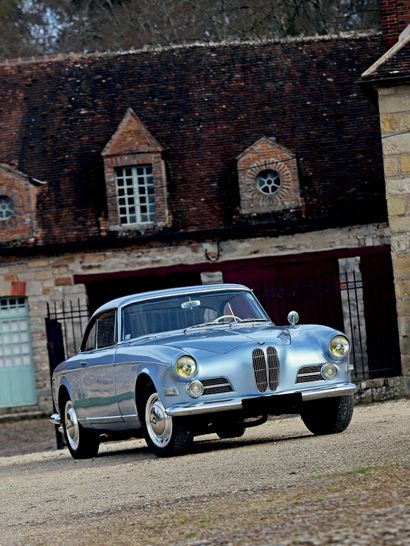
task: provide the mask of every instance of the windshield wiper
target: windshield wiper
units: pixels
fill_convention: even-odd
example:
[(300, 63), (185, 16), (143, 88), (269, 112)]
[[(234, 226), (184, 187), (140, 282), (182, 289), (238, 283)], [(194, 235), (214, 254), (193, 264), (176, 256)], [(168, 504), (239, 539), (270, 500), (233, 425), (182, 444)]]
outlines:
[(209, 322), (206, 322), (193, 325), (184, 328), (184, 332), (191, 329), (203, 327), (210, 326), (217, 326), (223, 323), (219, 323), (219, 324), (212, 321)]
[(239, 321), (238, 324), (249, 322), (272, 322), (268, 319), (260, 318), (244, 318)]

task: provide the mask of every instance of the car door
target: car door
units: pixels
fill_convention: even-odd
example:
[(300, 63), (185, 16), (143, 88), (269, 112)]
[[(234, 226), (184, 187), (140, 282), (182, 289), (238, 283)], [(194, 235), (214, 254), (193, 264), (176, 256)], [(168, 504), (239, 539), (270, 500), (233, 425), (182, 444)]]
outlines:
[(115, 391), (114, 368), (114, 357), (117, 340), (116, 329), (116, 310), (112, 309), (96, 316), (88, 328), (80, 355), (81, 363), (81, 401), (79, 401), (79, 416), (90, 424), (101, 424), (122, 422)]

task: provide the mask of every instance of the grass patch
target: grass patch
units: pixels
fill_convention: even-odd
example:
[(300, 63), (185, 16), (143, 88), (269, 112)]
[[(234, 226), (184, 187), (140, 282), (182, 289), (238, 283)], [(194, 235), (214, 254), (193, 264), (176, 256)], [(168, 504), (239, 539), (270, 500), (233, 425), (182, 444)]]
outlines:
[(378, 468), (373, 466), (369, 466), (367, 467), (358, 467), (353, 469), (352, 472), (355, 474), (360, 475), (364, 475), (375, 471), (379, 469)]

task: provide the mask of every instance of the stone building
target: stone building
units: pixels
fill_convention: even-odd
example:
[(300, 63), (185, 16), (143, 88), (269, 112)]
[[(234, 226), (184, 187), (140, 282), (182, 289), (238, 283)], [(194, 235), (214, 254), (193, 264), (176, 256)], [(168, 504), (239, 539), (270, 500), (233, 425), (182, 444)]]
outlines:
[[(366, 89), (375, 90), (377, 97), (373, 96), (373, 100), (379, 106), (381, 134), (383, 147), (384, 169), (386, 185), (386, 197), (388, 209), (388, 220), (391, 233), (391, 245), (397, 306), (402, 366), (406, 376), (406, 392), (410, 393), (410, 189), (410, 25), (403, 29), (403, 17), (390, 17), (387, 43), (393, 46), (361, 75)], [(410, 19), (410, 4), (401, 3), (401, 8), (407, 17), (407, 24)]]
[[(152, 289), (208, 282), (243, 282), (253, 288), (276, 322), (283, 323), (291, 307), (297, 307), (304, 322), (325, 322), (347, 331), (353, 338), (354, 358), (363, 396), (395, 396), (409, 392), (410, 363), (408, 359), (408, 302), (400, 298), (408, 289), (408, 203), (403, 205), (408, 186), (405, 178), (408, 150), (389, 155), (381, 141), (378, 113), (368, 95), (371, 85), (360, 85), (360, 75), (386, 52), (385, 34), (366, 34), (260, 42), (181, 46), (149, 50), (11, 61), (0, 65), (0, 385), (0, 408), (34, 407), (49, 411), (49, 371), (45, 318), (66, 309), (69, 322), (63, 322), (63, 333), (80, 331), (85, 317), (74, 310), (92, 309), (114, 296)], [(407, 117), (401, 116), (382, 119), (383, 131), (403, 132)], [(396, 277), (402, 362), (400, 356), (391, 253)], [(389, 188), (387, 209), (382, 153)], [(381, 12), (391, 22), (390, 3)], [(74, 337), (66, 340), (66, 351), (72, 351)]]

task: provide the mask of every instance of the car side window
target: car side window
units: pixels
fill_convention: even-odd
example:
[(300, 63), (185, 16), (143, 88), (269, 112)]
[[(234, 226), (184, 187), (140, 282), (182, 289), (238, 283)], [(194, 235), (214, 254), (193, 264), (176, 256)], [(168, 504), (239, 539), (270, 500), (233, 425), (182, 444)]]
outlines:
[(95, 320), (94, 320), (93, 324), (88, 327), (82, 346), (81, 350), (84, 351), (89, 351), (94, 350), (96, 346), (95, 341), (96, 343), (96, 336), (97, 324)]
[(103, 313), (98, 316), (96, 321), (97, 327), (97, 348), (101, 348), (113, 345), (116, 341), (115, 328), (115, 311), (114, 310)]

